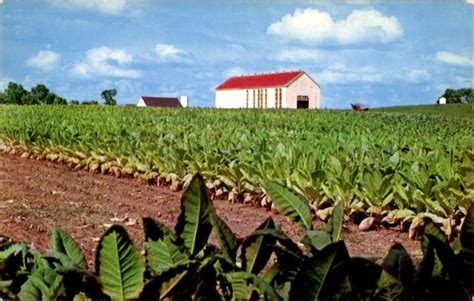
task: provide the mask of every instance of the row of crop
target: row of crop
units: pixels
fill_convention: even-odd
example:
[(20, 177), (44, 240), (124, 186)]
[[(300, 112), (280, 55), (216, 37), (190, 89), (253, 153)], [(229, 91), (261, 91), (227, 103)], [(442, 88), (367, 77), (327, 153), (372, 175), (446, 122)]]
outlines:
[(348, 112), (241, 111), (195, 110), (139, 110), (119, 108), (36, 108), (2, 107), (0, 111), (0, 133), (7, 144), (6, 151), (20, 153), (26, 157), (64, 162), (75, 168), (123, 176), (132, 176), (152, 183), (169, 184), (176, 190), (181, 188), (194, 172), (200, 171), (207, 179), (209, 186), (217, 196), (226, 197), (234, 201), (256, 202), (269, 206), (272, 200), (266, 196), (262, 183), (267, 180), (275, 180), (295, 190), (310, 202), (315, 213), (322, 219), (326, 219), (336, 201), (342, 201), (347, 210), (352, 210), (354, 216), (368, 213), (392, 225), (402, 222), (417, 225), (425, 215), (436, 216), (448, 234), (454, 233), (459, 226), (459, 218), (474, 199), (474, 155), (471, 144), (470, 121), (439, 116), (374, 113), (361, 115)]
[[(467, 300), (472, 293), (474, 266), (474, 205), (469, 209), (460, 236), (452, 249), (441, 231), (429, 221), (424, 225), (422, 243), (423, 258), (417, 269), (401, 243), (393, 245), (381, 266), (365, 258), (350, 257), (343, 241), (339, 240), (343, 222), (343, 203), (338, 203), (324, 230), (313, 230), (307, 202), (276, 182), (265, 183), (280, 211), (307, 231), (300, 245), (291, 240), (270, 217), (245, 239), (239, 239), (216, 213), (208, 194), (203, 178), (196, 174), (192, 179), (181, 200), (181, 212), (174, 231), (149, 218), (143, 218), (145, 255), (135, 246), (123, 227), (118, 225), (111, 226), (100, 239), (95, 256), (95, 271), (90, 271), (80, 247), (68, 234), (60, 230), (52, 230), (51, 252), (42, 253), (24, 244), (0, 241), (0, 298), (27, 300), (100, 300), (225, 300), (425, 300), (438, 299)], [(208, 240), (213, 231), (219, 244), (213, 244)]]

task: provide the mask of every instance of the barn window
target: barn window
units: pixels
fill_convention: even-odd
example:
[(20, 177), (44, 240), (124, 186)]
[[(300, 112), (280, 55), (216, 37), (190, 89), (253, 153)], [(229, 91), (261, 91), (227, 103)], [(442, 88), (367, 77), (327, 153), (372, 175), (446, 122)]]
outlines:
[(275, 88), (275, 108), (278, 108), (278, 88)]
[(267, 108), (267, 101), (268, 97), (267, 90), (266, 88), (264, 91), (265, 92), (264, 95), (264, 107)]
[(253, 93), (253, 108), (255, 108), (256, 104), (256, 92), (254, 88)]
[(276, 91), (276, 108), (281, 108), (282, 106), (282, 90), (281, 88), (277, 88)]
[(250, 107), (249, 106), (249, 90), (246, 90), (246, 108)]

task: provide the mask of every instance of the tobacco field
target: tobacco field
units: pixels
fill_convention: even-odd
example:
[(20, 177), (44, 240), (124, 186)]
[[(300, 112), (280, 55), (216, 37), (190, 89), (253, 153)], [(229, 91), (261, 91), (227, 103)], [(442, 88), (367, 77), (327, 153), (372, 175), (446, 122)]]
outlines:
[(427, 217), (438, 223), (449, 237), (459, 231), (461, 218), (465, 215), (474, 198), (474, 160), (471, 106), (461, 106), (456, 109), (461, 113), (442, 114), (442, 107), (436, 115), (430, 110), (420, 112), (380, 111), (359, 112), (322, 110), (318, 111), (182, 109), (60, 106), (14, 106), (2, 105), (0, 109), (0, 146), (4, 152), (40, 160), (45, 159), (67, 164), (72, 168), (110, 174), (120, 177), (133, 177), (152, 184), (169, 185), (174, 191), (186, 186), (197, 171), (202, 174), (214, 197), (227, 198), (232, 201), (255, 203), (271, 207), (272, 198), (266, 194), (265, 182), (274, 181), (289, 188), (308, 201), (312, 214), (325, 221), (330, 216), (335, 204), (342, 203), (346, 214), (360, 221), (361, 217), (373, 216), (387, 224), (398, 224), (413, 230)]

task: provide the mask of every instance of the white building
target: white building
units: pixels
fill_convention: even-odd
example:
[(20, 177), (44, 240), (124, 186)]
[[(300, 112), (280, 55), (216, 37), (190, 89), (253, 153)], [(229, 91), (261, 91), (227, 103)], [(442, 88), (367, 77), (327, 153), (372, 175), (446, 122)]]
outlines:
[(159, 97), (141, 96), (136, 106), (139, 107), (188, 107), (188, 97), (186, 96), (180, 96), (179, 98), (175, 97)]
[(216, 108), (299, 108), (304, 109), (306, 108), (315, 109), (320, 107), (320, 86), (308, 74), (303, 71), (292, 71), (290, 72), (284, 72), (250, 75), (246, 75), (231, 77), (226, 80), (216, 88)]

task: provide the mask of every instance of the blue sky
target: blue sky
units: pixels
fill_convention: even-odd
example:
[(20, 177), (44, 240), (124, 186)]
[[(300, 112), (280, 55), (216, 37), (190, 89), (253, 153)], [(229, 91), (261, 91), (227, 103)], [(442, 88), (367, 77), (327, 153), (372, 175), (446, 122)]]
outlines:
[(44, 83), (58, 94), (69, 99), (88, 100), (99, 100), (101, 90), (117, 88), (119, 104), (135, 103), (141, 95), (160, 96), (188, 95), (191, 106), (214, 107), (214, 88), (230, 75), (304, 69), (322, 86), (322, 108), (347, 108), (351, 102), (361, 102), (374, 106), (385, 106), (434, 103), (446, 88), (472, 87), (474, 62), (472, 45), (474, 5), (466, 1), (375, 1), (353, 0), (334, 4), (330, 1), (277, 1), (271, 4), (267, 1), (190, 1), (116, 0), (0, 0), (0, 90), (4, 89), (9, 81), (21, 83), (28, 89), (38, 83)]

